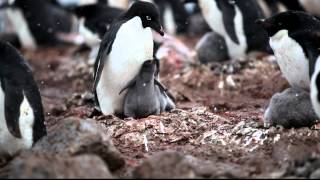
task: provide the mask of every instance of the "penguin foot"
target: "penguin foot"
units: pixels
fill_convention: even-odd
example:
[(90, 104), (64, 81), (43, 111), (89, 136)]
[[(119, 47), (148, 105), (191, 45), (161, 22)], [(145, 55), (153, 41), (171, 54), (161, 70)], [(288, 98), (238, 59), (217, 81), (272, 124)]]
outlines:
[(290, 88), (281, 93), (275, 94), (272, 98), (269, 106), (265, 113), (264, 118), (264, 123), (266, 127), (275, 126), (282, 126), (286, 128), (290, 128), (309, 127), (315, 124), (315, 123), (318, 118), (313, 109), (310, 98), (309, 92), (299, 88)]

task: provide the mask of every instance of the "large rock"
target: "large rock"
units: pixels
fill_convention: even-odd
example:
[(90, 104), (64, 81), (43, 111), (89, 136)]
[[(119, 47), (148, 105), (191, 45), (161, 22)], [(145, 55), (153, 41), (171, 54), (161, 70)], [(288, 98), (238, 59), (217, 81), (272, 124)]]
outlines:
[(73, 157), (60, 155), (56, 155), (49, 153), (40, 153), (42, 154), (28, 152), (21, 155), (9, 164), (9, 178), (16, 179), (56, 179), (83, 178), (87, 179), (96, 178), (101, 178), (108, 179), (113, 178), (103, 160), (97, 156), (93, 155), (85, 155), (77, 156)]
[(205, 161), (189, 155), (184, 155), (178, 152), (168, 151), (158, 153), (144, 161), (143, 163), (134, 170), (133, 175), (134, 178), (151, 179), (170, 179), (174, 178), (181, 179), (207, 178), (234, 178), (238, 177), (242, 178), (249, 177), (248, 170), (241, 167), (237, 165), (230, 163), (217, 162), (209, 161)]
[(203, 37), (198, 43), (196, 47), (197, 55), (200, 62), (204, 64), (218, 62), (222, 62), (230, 59), (228, 53), (228, 51), (225, 40), (223, 37), (218, 34), (214, 32), (212, 32), (204, 35)]
[(174, 152), (161, 152), (144, 161), (142, 165), (136, 168), (134, 172), (134, 178), (150, 179), (154, 178), (163, 179), (175, 178), (183, 179), (187, 179), (196, 178), (196, 174), (194, 170), (190, 164), (186, 162), (185, 158), (182, 154)]
[(281, 93), (275, 94), (272, 98), (269, 106), (265, 113), (264, 119), (266, 126), (275, 126), (280, 125), (286, 128), (297, 127), (306, 127), (314, 125), (314, 124), (318, 118), (314, 111), (312, 106), (310, 97), (309, 92), (299, 88), (290, 88)]
[(112, 141), (107, 133), (107, 129), (97, 122), (93, 120), (83, 120), (75, 118), (70, 118), (68, 119), (62, 120), (60, 124), (53, 130), (48, 133), (48, 136), (39, 141), (33, 149), (33, 152), (38, 153), (48, 153), (73, 156), (78, 155), (92, 154), (101, 157), (108, 165), (111, 171), (116, 170), (124, 166), (125, 162), (123, 157), (114, 146)]

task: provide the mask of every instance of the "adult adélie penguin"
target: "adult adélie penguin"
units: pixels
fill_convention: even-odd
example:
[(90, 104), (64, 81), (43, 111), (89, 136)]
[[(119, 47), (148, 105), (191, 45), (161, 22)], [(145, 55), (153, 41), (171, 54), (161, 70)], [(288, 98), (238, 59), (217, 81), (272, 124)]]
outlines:
[[(270, 44), (274, 52), (281, 71), (292, 87), (292, 89), (301, 89), (309, 94), (310, 91), (311, 100), (313, 108), (320, 118), (320, 100), (319, 95), (320, 79), (319, 75), (320, 71), (320, 57), (319, 59), (320, 38), (319, 34), (320, 30), (320, 22), (318, 18), (308, 13), (297, 11), (289, 11), (287, 12), (280, 13), (270, 18), (257, 21), (268, 33), (270, 37)], [(310, 111), (309, 105), (299, 109), (296, 107), (303, 107), (299, 105), (310, 104), (310, 98), (306, 98), (304, 103), (300, 100), (294, 103), (300, 103), (296, 105), (292, 105), (293, 109), (286, 108), (286, 111), (290, 114), (298, 114), (291, 117), (292, 118), (287, 120), (286, 126), (293, 127), (309, 126), (315, 123), (316, 118), (308, 118), (310, 117), (314, 117)], [(284, 101), (291, 101), (300, 97), (298, 93), (297, 95), (293, 95), (291, 99), (285, 98), (288, 100), (277, 101), (278, 103), (274, 105), (279, 107), (274, 109), (281, 112), (280, 108), (281, 107), (286, 106)], [(281, 121), (285, 118), (286, 114), (284, 113), (277, 113), (283, 116), (274, 118), (277, 124), (282, 125)], [(309, 117), (307, 118), (301, 118), (303, 117)], [(277, 120), (276, 119), (282, 119), (282, 120)]]
[(31, 148), (39, 139), (46, 135), (46, 128), (44, 122), (44, 115), (40, 93), (29, 68), (25, 61), (15, 48), (6, 42), (0, 41), (0, 53), (1, 57), (0, 62), (0, 156), (12, 156), (19, 152), (19, 151)]
[(205, 19), (208, 24), (213, 31), (221, 36), (225, 39), (227, 48), (231, 59), (237, 59), (242, 58), (246, 56), (247, 52), (254, 51), (261, 51), (268, 52), (268, 44), (266, 41), (268, 38), (266, 34), (263, 29), (254, 23), (258, 19), (263, 18), (264, 16), (263, 12), (256, 0), (182, 0), (186, 3), (194, 3), (198, 4)]
[(270, 38), (269, 42), (271, 47), (273, 50), (276, 57), (282, 73), (288, 81), (291, 86), (299, 87), (308, 90), (310, 89), (310, 78), (313, 73), (315, 65), (315, 59), (318, 56), (313, 54), (318, 51), (311, 49), (315, 48), (311, 40), (313, 40), (308, 34), (311, 32), (316, 32), (320, 30), (320, 20), (314, 16), (310, 14), (305, 12), (295, 11), (289, 11), (287, 12), (280, 13), (270, 18), (258, 20), (257, 23), (261, 25), (267, 32)]
[(151, 3), (139, 1), (134, 3), (130, 8), (113, 23), (104, 37), (101, 43), (99, 52), (95, 63), (94, 86), (94, 91), (97, 103), (104, 114), (123, 114), (123, 106), (125, 93), (119, 95), (119, 92), (138, 74), (141, 67), (144, 62), (150, 59), (153, 59), (154, 53), (154, 43), (152, 30), (157, 31), (160, 35), (164, 35), (163, 29), (160, 22), (159, 10)]

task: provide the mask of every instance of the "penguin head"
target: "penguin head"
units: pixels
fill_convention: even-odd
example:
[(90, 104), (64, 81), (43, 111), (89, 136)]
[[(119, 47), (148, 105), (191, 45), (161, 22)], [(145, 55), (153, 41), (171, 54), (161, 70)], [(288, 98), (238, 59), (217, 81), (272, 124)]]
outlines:
[(150, 27), (151, 28), (163, 36), (164, 34), (164, 32), (161, 23), (160, 17), (160, 13), (159, 11), (154, 4), (148, 2), (138, 1), (134, 3), (133, 4), (129, 9), (124, 15), (124, 18), (129, 19), (139, 16), (141, 18), (142, 22), (144, 28)]
[(289, 11), (281, 13), (280, 13), (270, 18), (257, 20), (256, 23), (259, 25), (268, 33), (269, 37), (271, 37), (278, 33), (278, 32), (283, 30), (287, 30), (289, 34), (302, 31), (309, 30), (307, 29), (312, 30), (320, 28), (320, 21), (314, 16), (308, 13), (297, 11)]
[(144, 62), (142, 66), (140, 71), (140, 75), (141, 75), (143, 80), (149, 81), (153, 80), (156, 70), (156, 60), (148, 60)]

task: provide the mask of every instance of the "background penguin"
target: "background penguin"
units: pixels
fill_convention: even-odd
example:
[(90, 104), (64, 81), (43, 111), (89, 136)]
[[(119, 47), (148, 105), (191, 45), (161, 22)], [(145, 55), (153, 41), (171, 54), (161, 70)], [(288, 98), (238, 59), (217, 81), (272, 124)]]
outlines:
[(103, 4), (108, 4), (108, 0), (48, 0), (52, 3), (56, 5), (63, 6), (61, 7), (67, 8), (71, 8), (87, 5), (98, 4), (98, 3), (100, 4), (105, 3)]
[(29, 68), (22, 57), (14, 47), (2, 41), (0, 43), (0, 53), (1, 57), (0, 62), (0, 155), (13, 155), (21, 150), (31, 148), (33, 144), (46, 135), (46, 129), (44, 123), (44, 116), (40, 93)]
[(188, 23), (189, 17), (188, 13), (185, 8), (183, 3), (181, 1), (177, 0), (171, 1), (173, 0), (153, 0), (154, 2), (158, 7), (160, 11), (161, 17), (162, 22), (167, 33), (172, 34), (172, 35), (186, 33), (188, 29)]
[(264, 31), (258, 26), (254, 23), (256, 19), (264, 17), (263, 12), (256, 0), (245, 0), (247, 1), (239, 0), (228, 1), (226, 0), (185, 0), (185, 2), (195, 2), (199, 5), (203, 15), (211, 28), (215, 32), (221, 35), (226, 41), (230, 56), (232, 59), (236, 59), (244, 57), (248, 51), (254, 51), (252, 50), (263, 51), (267, 51), (268, 47), (266, 41), (267, 37)]
[[(40, 0), (14, 0), (12, 4), (6, 5), (11, 9), (19, 9), (23, 13), (23, 17), (26, 21), (28, 28), (32, 35), (37, 44), (54, 45), (58, 43), (65, 43), (60, 35), (65, 34), (71, 33), (73, 25), (72, 14), (61, 8), (53, 4), (48, 1)], [(12, 18), (16, 18), (15, 16)]]
[(120, 9), (116, 8), (109, 7), (106, 3), (99, 3), (97, 4), (87, 5), (74, 8), (73, 11), (77, 16), (77, 17), (81, 19), (80, 22), (80, 34), (82, 34), (85, 38), (87, 43), (90, 44), (95, 44), (100, 42), (100, 39), (102, 39), (104, 35), (107, 31), (112, 22), (121, 15), (124, 11)]
[(198, 43), (196, 47), (197, 54), (198, 58), (201, 63), (206, 64), (216, 62), (221, 62), (226, 61), (230, 59), (228, 51), (226, 44), (225, 39), (218, 34), (214, 32), (212, 32), (204, 35), (204, 36)]
[(310, 77), (313, 73), (314, 65), (315, 61), (313, 55), (307, 51), (310, 48), (304, 47), (308, 42), (305, 37), (301, 35), (304, 31), (309, 32), (316, 31), (320, 30), (320, 20), (310, 14), (304, 12), (292, 11), (282, 13), (278, 14), (268, 19), (264, 20), (260, 20), (258, 23), (267, 31), (270, 38), (270, 45), (274, 52), (281, 70), (283, 74), (290, 84), (292, 86), (299, 87), (308, 90), (310, 89)]
[(124, 86), (128, 84), (139, 72), (142, 65), (146, 59), (153, 59), (154, 53), (154, 45), (152, 29), (164, 36), (164, 33), (160, 21), (160, 17), (158, 9), (151, 3), (138, 1), (134, 3), (129, 9), (129, 10), (113, 23), (101, 42), (100, 49), (95, 64), (94, 87), (94, 92), (96, 96), (97, 103), (104, 114), (123, 114), (123, 107), (124, 95), (119, 95), (119, 93)]
[(140, 118), (144, 118), (151, 115), (158, 115), (165, 111), (169, 111), (175, 107), (174, 103), (167, 94), (165, 88), (155, 79), (157, 67), (156, 62), (158, 60), (149, 60), (143, 64), (139, 73), (120, 93), (121, 94), (124, 90), (129, 89), (125, 97), (124, 108), (124, 115), (127, 117)]
[(305, 10), (309, 12), (319, 16), (320, 14), (319, 10), (320, 8), (320, 1), (318, 0), (299, 0), (300, 4), (302, 5)]

